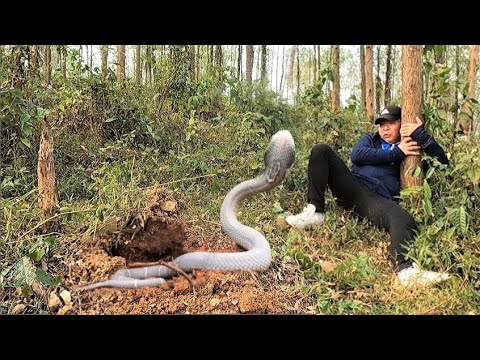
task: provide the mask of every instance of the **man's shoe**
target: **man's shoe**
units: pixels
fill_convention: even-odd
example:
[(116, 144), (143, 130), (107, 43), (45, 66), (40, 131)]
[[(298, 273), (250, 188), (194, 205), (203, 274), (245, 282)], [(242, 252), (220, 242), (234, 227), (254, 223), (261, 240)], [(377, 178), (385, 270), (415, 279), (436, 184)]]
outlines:
[(322, 213), (316, 212), (316, 207), (312, 204), (308, 204), (303, 210), (302, 212), (296, 215), (291, 215), (286, 217), (285, 219), (287, 223), (296, 228), (303, 229), (311, 227), (322, 224), (324, 221), (324, 214)]

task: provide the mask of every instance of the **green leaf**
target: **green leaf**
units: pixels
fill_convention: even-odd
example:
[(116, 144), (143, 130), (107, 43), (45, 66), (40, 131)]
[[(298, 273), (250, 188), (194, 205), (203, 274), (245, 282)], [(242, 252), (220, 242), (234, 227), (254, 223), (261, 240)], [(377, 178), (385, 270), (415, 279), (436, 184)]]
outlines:
[(105, 220), (104, 219), (103, 209), (100, 207), (98, 208), (97, 208), (95, 212), (95, 216), (101, 221)]
[(116, 118), (114, 117), (112, 117), (107, 119), (103, 122), (105, 123), (108, 123), (116, 120)]
[(52, 286), (54, 283), (54, 279), (50, 276), (43, 270), (39, 268), (35, 270), (35, 277), (37, 281), (47, 286)]
[(429, 198), (425, 198), (427, 199), (424, 199), (424, 208), (426, 212), (429, 216), (433, 216), (433, 211), (431, 202)]
[(29, 255), (32, 260), (36, 262), (40, 261), (45, 255), (45, 249), (41, 248), (34, 249), (36, 250), (31, 251)]
[(426, 199), (431, 199), (431, 189), (427, 181), (425, 179), (423, 185), (424, 195)]
[(273, 210), (274, 213), (278, 213), (283, 212), (283, 208), (281, 207), (279, 203), (275, 203), (272, 210)]
[(425, 179), (427, 179), (434, 173), (435, 169), (436, 168), (433, 167), (429, 168), (425, 176)]
[(29, 140), (30, 139), (24, 138), (23, 139), (22, 137), (21, 142), (29, 148), (31, 148), (31, 144)]
[(46, 111), (45, 109), (40, 107), (36, 107), (36, 117), (43, 117)]
[(28, 122), (30, 120), (31, 116), (31, 115), (25, 113), (20, 116), (20, 120), (22, 124)]
[(23, 137), (30, 137), (32, 134), (32, 128), (28, 125), (24, 125), (26, 126), (23, 126), (21, 130), (23, 135), (25, 136)]
[(62, 207), (61, 209), (60, 207), (60, 212), (61, 214), (69, 212), (71, 212), (74, 210), (70, 207)]

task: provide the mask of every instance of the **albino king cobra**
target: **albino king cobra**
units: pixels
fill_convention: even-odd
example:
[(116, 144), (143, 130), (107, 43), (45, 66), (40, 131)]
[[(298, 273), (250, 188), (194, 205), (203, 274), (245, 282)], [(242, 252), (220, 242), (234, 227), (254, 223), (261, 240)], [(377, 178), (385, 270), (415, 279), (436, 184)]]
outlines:
[[(269, 268), (271, 261), (271, 250), (269, 244), (264, 236), (254, 229), (240, 223), (237, 219), (236, 213), (245, 199), (262, 192), (269, 191), (281, 183), (288, 175), (294, 163), (295, 157), (295, 145), (291, 133), (287, 130), (281, 130), (272, 136), (271, 140), (266, 149), (264, 156), (265, 168), (261, 175), (256, 178), (242, 182), (229, 191), (222, 204), (220, 212), (220, 220), (224, 233), (247, 251), (231, 253), (194, 252), (181, 255), (168, 263), (186, 272), (196, 269), (225, 270), (265, 270)], [(160, 265), (117, 270), (109, 280), (95, 283), (79, 288), (79, 290), (88, 290), (101, 287), (132, 288), (155, 287), (165, 282), (164, 278), (170, 277), (176, 273), (168, 267)]]

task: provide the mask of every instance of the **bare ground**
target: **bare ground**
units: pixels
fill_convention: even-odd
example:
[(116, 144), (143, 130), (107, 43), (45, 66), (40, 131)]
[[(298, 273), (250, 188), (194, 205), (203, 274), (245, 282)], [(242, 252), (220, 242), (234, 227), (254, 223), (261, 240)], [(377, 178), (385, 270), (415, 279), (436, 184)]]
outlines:
[[(315, 313), (311, 300), (292, 288), (301, 275), (293, 262), (282, 261), (281, 268), (274, 268), (261, 272), (240, 271), (232, 272), (223, 271), (197, 270), (187, 275), (194, 284), (194, 289), (184, 276), (175, 276), (157, 288), (123, 289), (104, 288), (79, 292), (75, 288), (95, 282), (106, 280), (118, 269), (127, 267), (127, 261), (169, 261), (182, 253), (197, 251), (228, 252), (245, 251), (222, 233), (219, 224), (208, 222), (194, 222), (188, 228), (178, 215), (175, 200), (170, 198), (163, 193), (157, 192), (143, 212), (142, 220), (139, 216), (129, 225), (129, 230), (120, 235), (108, 234), (93, 237), (84, 235), (81, 240), (71, 241), (67, 244), (69, 255), (57, 269), (63, 274), (65, 288), (60, 288), (55, 292), (59, 294), (65, 289), (71, 293), (71, 302), (61, 300), (59, 304), (52, 309), (52, 313), (63, 314), (233, 314), (241, 313), (270, 314)], [(205, 233), (213, 233), (217, 236), (206, 236)]]

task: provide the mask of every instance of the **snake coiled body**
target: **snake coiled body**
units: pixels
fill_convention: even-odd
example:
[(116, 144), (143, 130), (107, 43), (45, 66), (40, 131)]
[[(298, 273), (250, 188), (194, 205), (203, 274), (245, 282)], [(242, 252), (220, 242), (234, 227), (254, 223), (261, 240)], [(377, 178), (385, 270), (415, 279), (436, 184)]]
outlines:
[[(244, 200), (257, 194), (271, 190), (281, 183), (287, 176), (294, 163), (295, 157), (295, 145), (291, 133), (287, 130), (281, 130), (272, 136), (264, 155), (265, 168), (261, 175), (256, 178), (242, 182), (229, 191), (222, 204), (220, 212), (220, 220), (224, 233), (247, 251), (230, 253), (196, 252), (184, 254), (171, 261), (170, 264), (186, 272), (196, 269), (223, 270), (265, 270), (269, 268), (271, 261), (271, 252), (269, 243), (263, 235), (254, 229), (241, 223), (237, 219), (237, 212)], [(150, 287), (157, 286), (165, 282), (164, 278), (170, 277), (176, 273), (166, 266), (157, 265), (144, 267), (119, 270), (113, 274), (110, 280), (99, 282), (79, 288), (81, 290), (87, 290), (102, 287), (131, 288)]]

